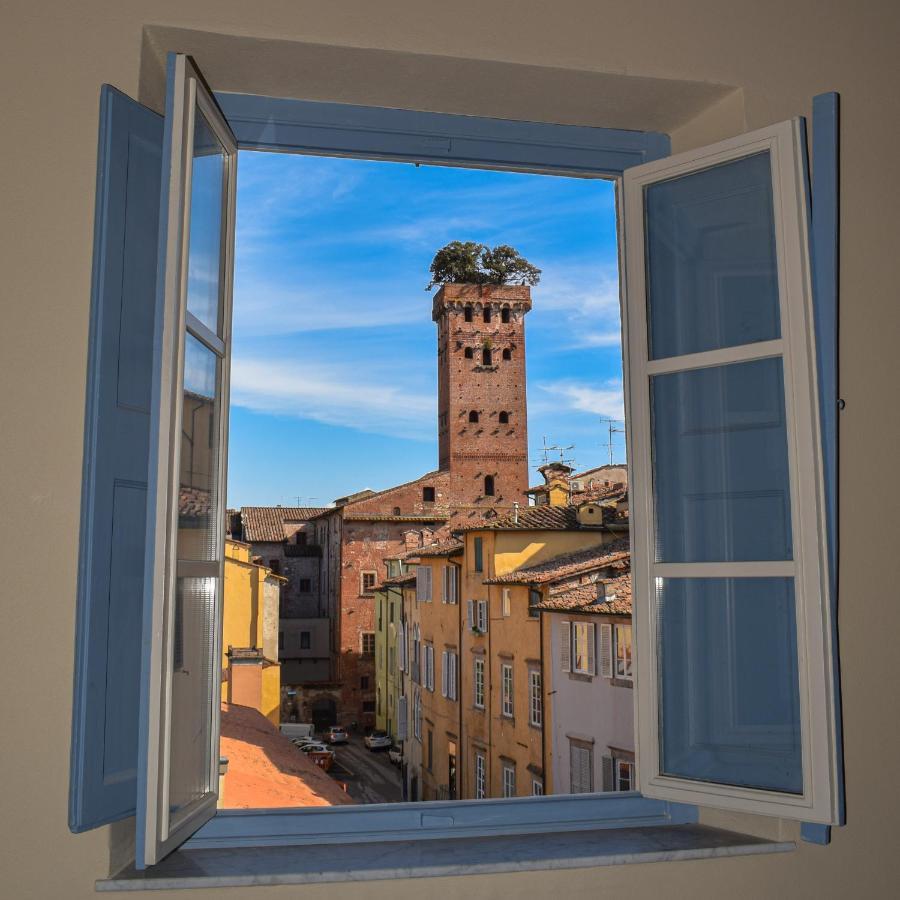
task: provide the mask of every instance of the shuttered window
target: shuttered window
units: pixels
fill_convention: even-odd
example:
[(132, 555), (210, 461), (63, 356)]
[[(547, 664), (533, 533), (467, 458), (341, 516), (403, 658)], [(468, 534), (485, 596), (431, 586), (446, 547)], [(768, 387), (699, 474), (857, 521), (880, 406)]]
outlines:
[(513, 673), (513, 668), (511, 664), (501, 664), (501, 712), (504, 717), (514, 717)]
[(419, 565), (416, 571), (416, 598), (417, 602), (431, 602), (432, 598), (432, 568), (427, 565)]
[(631, 625), (621, 624), (615, 624), (614, 629), (615, 661), (615, 677), (630, 680), (632, 676), (632, 630)]
[(560, 639), (560, 665), (563, 672), (571, 672), (571, 654), (572, 634), (571, 623), (563, 620), (560, 624), (560, 629), (559, 633)]
[(573, 622), (572, 627), (572, 671), (579, 674), (592, 675), (596, 674), (595, 665), (595, 634), (596, 628), (594, 623), (580, 622)]
[(484, 709), (485, 705), (485, 678), (484, 680), (485, 663), (483, 657), (476, 657), (473, 661), (473, 680), (474, 694), (473, 701), (475, 708)]
[(402, 695), (398, 698), (397, 709), (397, 739), (404, 742), (408, 736), (408, 701), (406, 695)]
[(537, 670), (529, 670), (529, 721), (532, 726), (538, 727), (542, 727), (543, 721), (542, 686), (541, 673)]
[(570, 740), (570, 793), (576, 794), (593, 792), (593, 749), (585, 743)]
[(442, 602), (449, 604), (458, 604), (459, 600), (459, 567), (449, 562), (442, 570), (442, 582), (443, 586), (442, 595)]
[(475, 764), (474, 768), (475, 772), (475, 799), (484, 799), (486, 795), (486, 772), (485, 757), (483, 753), (476, 752), (474, 758)]
[(515, 766), (503, 765), (503, 798), (510, 798), (516, 796), (516, 773)]
[(448, 697), (449, 690), (448, 686), (449, 676), (449, 654), (446, 650), (441, 653), (441, 693), (442, 697)]

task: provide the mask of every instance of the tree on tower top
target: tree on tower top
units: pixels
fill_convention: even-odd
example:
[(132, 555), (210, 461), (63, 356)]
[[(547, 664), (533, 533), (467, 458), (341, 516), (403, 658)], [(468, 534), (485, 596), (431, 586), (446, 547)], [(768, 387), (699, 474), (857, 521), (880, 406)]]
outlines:
[(426, 289), (445, 283), (468, 284), (490, 284), (503, 285), (508, 284), (535, 285), (540, 281), (541, 270), (527, 261), (515, 248), (507, 245), (499, 245), (493, 248), (481, 243), (452, 241), (436, 252), (430, 267), (431, 280)]

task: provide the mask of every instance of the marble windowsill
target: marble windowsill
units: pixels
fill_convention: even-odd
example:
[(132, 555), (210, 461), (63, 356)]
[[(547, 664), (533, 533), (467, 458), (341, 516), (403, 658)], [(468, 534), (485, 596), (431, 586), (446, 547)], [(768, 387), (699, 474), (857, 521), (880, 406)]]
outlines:
[(173, 889), (341, 882), (575, 868), (785, 852), (794, 849), (794, 842), (777, 842), (702, 825), (690, 824), (546, 834), (334, 845), (187, 850), (176, 851), (159, 864), (141, 873), (129, 867), (115, 876), (96, 882), (99, 891), (158, 889)]

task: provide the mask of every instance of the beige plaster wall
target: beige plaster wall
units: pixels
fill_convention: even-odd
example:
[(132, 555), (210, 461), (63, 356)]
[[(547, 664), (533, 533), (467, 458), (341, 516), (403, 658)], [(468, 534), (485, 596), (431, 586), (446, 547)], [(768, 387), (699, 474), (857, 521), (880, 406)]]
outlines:
[[(3, 124), (0, 219), (3, 390), (0, 394), (0, 505), (4, 514), (2, 616), (7, 633), (40, 633), (40, 654), (27, 642), (8, 642), (5, 650), (23, 688), (2, 692), (4, 814), (0, 830), (0, 863), (5, 897), (90, 897), (108, 862), (108, 830), (73, 837), (66, 828), (75, 577), (99, 85), (107, 81), (136, 97), (143, 76), (145, 97), (153, 98), (153, 56), (141, 53), (146, 24), (320, 46), (312, 64), (261, 77), (253, 54), (267, 49), (257, 40), (233, 43), (227, 67), (212, 49), (197, 54), (217, 88), (216, 79), (290, 81), (300, 96), (591, 124), (668, 124), (678, 149), (808, 111), (812, 94), (836, 88), (843, 96), (842, 320), (841, 325), (844, 472), (842, 560), (847, 577), (841, 613), (849, 822), (827, 849), (804, 845), (794, 853), (768, 857), (575, 871), (443, 879), (427, 888), (444, 897), (547, 898), (564, 886), (572, 895), (713, 898), (895, 896), (900, 868), (893, 835), (900, 781), (897, 708), (900, 556), (896, 551), (900, 487), (893, 475), (900, 430), (896, 406), (900, 328), (897, 204), (900, 198), (897, 36), (898, 4), (889, 0), (678, 0), (517, 0), (457, 0), (452, 4), (409, 0), (131, 0), (7, 0), (0, 9), (0, 120)], [(229, 891), (229, 897), (420, 897), (421, 882)], [(55, 547), (38, 580), (21, 562), (49, 541)]]

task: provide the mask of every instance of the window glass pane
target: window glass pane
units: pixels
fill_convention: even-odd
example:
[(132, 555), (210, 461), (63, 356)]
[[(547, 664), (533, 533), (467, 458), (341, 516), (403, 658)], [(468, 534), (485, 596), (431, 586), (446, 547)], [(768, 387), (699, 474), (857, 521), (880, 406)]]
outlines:
[(656, 559), (661, 562), (687, 562), (787, 560), (792, 558), (791, 519), (782, 360), (774, 358), (655, 376), (652, 380), (653, 457), (656, 516)]
[(222, 549), (219, 545), (218, 485), (219, 447), (218, 357), (191, 335), (186, 334), (181, 446), (177, 558), (184, 560), (215, 560), (220, 558)]
[(660, 579), (656, 585), (660, 655), (660, 759), (662, 773), (687, 778), (792, 793), (803, 793), (795, 608), (793, 580), (788, 578), (751, 578), (743, 579)]
[(778, 291), (770, 160), (767, 152), (648, 186), (645, 196), (647, 228), (647, 290), (649, 304), (650, 358), (661, 358), (780, 338)]
[(214, 632), (216, 624), (216, 593), (218, 578), (178, 578), (176, 585), (173, 628), (174, 644), (171, 702), (169, 809), (173, 815), (214, 788), (210, 783), (212, 760), (212, 716), (218, 712), (217, 704), (210, 704), (209, 699), (217, 694), (219, 668), (214, 658)]
[(187, 291), (187, 309), (211, 330), (218, 333), (220, 322), (221, 250), (221, 237), (225, 175), (225, 154), (223, 148), (198, 108), (196, 112), (191, 189)]

